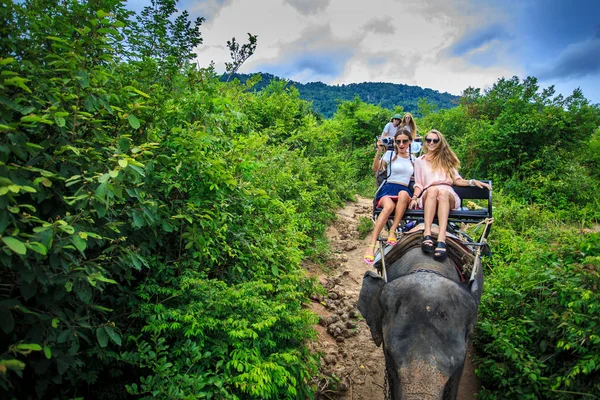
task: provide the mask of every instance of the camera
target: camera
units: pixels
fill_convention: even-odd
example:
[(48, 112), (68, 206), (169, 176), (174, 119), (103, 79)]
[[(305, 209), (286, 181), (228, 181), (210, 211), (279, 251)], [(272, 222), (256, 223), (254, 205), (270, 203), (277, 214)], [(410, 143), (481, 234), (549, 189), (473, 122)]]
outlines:
[(393, 138), (389, 137), (379, 137), (379, 138), (385, 146), (393, 145)]
[(386, 146), (388, 150), (393, 150), (393, 144), (394, 138), (392, 137), (378, 137), (378, 140), (381, 140), (383, 144), (384, 145)]

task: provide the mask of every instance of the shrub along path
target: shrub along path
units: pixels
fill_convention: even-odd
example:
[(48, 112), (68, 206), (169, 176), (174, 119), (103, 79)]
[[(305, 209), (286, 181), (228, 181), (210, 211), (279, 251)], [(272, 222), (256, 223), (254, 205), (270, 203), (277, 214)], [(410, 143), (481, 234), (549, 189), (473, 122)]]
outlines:
[[(364, 273), (368, 268), (361, 259), (368, 240), (359, 238), (358, 226), (360, 217), (371, 217), (371, 199), (359, 197), (356, 203), (351, 202), (337, 212), (337, 220), (326, 230), (332, 252), (332, 256), (323, 273), (323, 268), (315, 265), (306, 265), (309, 272), (316, 275), (327, 291), (326, 296), (314, 296), (311, 307), (320, 317), (320, 323), (315, 328), (318, 334), (318, 342), (314, 349), (323, 353), (321, 372), (323, 376), (318, 383), (320, 390), (316, 398), (346, 400), (372, 400), (383, 399), (384, 367), (384, 358), (381, 348), (377, 348), (371, 338), (369, 329), (356, 307)], [(470, 348), (459, 390), (458, 398), (462, 400), (473, 400), (480, 384), (474, 372)]]

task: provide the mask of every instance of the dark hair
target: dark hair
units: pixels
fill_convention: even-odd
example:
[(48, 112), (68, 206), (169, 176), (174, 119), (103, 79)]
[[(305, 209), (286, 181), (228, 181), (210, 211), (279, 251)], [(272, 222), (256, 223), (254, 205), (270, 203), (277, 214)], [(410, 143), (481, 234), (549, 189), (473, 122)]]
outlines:
[[(405, 126), (399, 128), (394, 136), (394, 146), (396, 146), (395, 141), (398, 136), (403, 135), (407, 136), (409, 140), (409, 144), (413, 141), (413, 137), (412, 137), (410, 128)], [(409, 150), (408, 152), (411, 163), (413, 162), (412, 157), (412, 155), (410, 151), (410, 147), (409, 145)], [(391, 161), (395, 161), (398, 156), (397, 152), (396, 155)]]
[(401, 126), (403, 127), (399, 127), (394, 137), (394, 140), (396, 136), (403, 134), (407, 136), (408, 136), (411, 141), (413, 140), (410, 128), (405, 126)]

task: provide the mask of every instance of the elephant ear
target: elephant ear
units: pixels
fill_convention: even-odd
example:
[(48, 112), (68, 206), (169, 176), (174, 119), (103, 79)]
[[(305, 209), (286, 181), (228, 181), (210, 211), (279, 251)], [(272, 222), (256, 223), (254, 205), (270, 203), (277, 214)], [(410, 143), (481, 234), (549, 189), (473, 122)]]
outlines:
[(481, 298), (483, 287), (484, 280), (483, 273), (481, 266), (480, 266), (477, 271), (473, 279), (469, 284), (469, 290), (474, 299), (477, 304), (479, 304)]
[(381, 345), (383, 337), (382, 330), (383, 310), (380, 301), (381, 292), (385, 284), (385, 282), (383, 278), (372, 271), (367, 271), (364, 275), (358, 303), (358, 308), (362, 315), (365, 319), (369, 327), (374, 341), (377, 346)]

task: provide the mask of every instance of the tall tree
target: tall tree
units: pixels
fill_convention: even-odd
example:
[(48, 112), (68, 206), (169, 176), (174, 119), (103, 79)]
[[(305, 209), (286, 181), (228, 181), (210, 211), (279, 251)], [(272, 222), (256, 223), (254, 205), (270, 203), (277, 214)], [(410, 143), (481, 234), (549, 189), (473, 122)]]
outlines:
[(253, 55), (257, 45), (257, 36), (252, 34), (248, 33), (248, 43), (242, 45), (242, 47), (236, 40), (234, 36), (231, 41), (227, 41), (227, 47), (229, 48), (232, 61), (231, 63), (227, 62), (225, 63), (226, 67), (226, 71), (228, 75), (227, 81), (229, 81), (232, 76), (251, 55)]
[(194, 49), (203, 42), (199, 29), (205, 19), (201, 17), (192, 22), (189, 18), (189, 14), (186, 10), (176, 17), (173, 17), (179, 12), (176, 7), (178, 0), (151, 0), (151, 5), (145, 7), (132, 24), (129, 30), (128, 41), (131, 47), (130, 55), (131, 59), (140, 59), (151, 58), (157, 60), (161, 63), (181, 67), (196, 56)]

